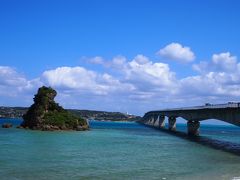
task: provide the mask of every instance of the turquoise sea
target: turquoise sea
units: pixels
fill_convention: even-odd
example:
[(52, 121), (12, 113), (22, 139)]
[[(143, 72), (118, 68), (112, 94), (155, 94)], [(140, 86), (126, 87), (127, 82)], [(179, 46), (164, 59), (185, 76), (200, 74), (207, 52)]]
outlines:
[[(91, 121), (91, 130), (86, 132), (78, 132), (74, 131), (62, 132), (47, 132), (27, 130), (13, 128), (7, 129), (0, 128), (0, 180), (70, 180), (92, 179), (101, 180), (113, 180), (117, 179), (122, 180), (139, 180), (166, 179), (173, 180), (177, 179), (182, 180), (219, 180), (223, 179), (230, 180), (240, 176), (240, 156), (219, 149), (213, 148), (179, 137), (134, 123), (128, 122), (105, 122)], [(226, 141), (232, 144), (232, 148), (237, 148), (240, 143), (240, 128), (233, 126), (225, 126), (201, 125), (201, 136), (208, 138), (210, 141), (219, 140), (216, 142)], [(0, 125), (4, 122), (13, 122), (16, 126), (22, 120), (14, 119), (0, 119)], [(178, 130), (185, 131), (185, 125), (178, 125)]]

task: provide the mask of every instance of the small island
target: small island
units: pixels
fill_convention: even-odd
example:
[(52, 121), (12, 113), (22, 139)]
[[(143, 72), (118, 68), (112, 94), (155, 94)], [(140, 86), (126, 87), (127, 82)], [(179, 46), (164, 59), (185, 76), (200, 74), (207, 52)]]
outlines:
[(23, 116), (23, 121), (21, 125), (21, 127), (30, 129), (35, 130), (51, 131), (54, 130), (76, 130), (81, 131), (90, 129), (89, 128), (88, 123), (86, 119), (79, 117), (73, 114), (66, 110), (53, 100), (57, 96), (57, 92), (53, 89), (51, 87), (47, 87), (43, 86), (43, 87), (39, 88), (37, 93), (33, 99), (34, 100), (34, 104), (32, 104), (28, 110)]

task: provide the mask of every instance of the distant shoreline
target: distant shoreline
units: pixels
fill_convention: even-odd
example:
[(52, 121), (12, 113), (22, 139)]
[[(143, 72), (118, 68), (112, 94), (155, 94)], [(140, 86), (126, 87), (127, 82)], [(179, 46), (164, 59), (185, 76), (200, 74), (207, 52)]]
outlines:
[[(86, 110), (70, 109), (66, 109), (75, 115), (87, 119), (94, 119), (100, 121), (136, 121), (141, 119), (141, 117), (136, 115), (126, 114), (128, 113), (114, 112), (101, 111), (93, 110)], [(23, 114), (24, 114), (27, 112), (28, 108), (26, 107), (10, 107), (0, 106), (0, 118), (22, 118)]]
[[(115, 121), (117, 120), (104, 120), (94, 119), (90, 118), (92, 119), (87, 119), (88, 121), (92, 121), (107, 122), (136, 122), (134, 121), (120, 120)], [(23, 120), (22, 117), (0, 117), (0, 120), (8, 119), (15, 120), (13, 119)]]

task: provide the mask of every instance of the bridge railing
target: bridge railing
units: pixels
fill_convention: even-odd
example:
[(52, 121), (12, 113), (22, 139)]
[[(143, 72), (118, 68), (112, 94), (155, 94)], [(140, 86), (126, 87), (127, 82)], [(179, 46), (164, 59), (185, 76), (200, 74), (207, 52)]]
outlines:
[(240, 103), (228, 102), (230, 103), (220, 104), (207, 104), (204, 106), (202, 107), (209, 108), (239, 108), (240, 107)]
[(169, 111), (184, 110), (191, 110), (206, 109), (214, 109), (229, 108), (240, 108), (240, 102), (228, 102), (230, 103), (220, 104), (211, 104), (207, 103), (203, 106), (186, 107), (180, 108), (173, 108), (169, 109), (155, 110), (158, 111)]

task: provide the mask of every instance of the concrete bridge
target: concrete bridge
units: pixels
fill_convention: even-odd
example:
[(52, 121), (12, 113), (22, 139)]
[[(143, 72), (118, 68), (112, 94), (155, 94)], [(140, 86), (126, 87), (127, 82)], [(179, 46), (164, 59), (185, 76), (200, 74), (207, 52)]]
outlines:
[(236, 103), (230, 102), (226, 104), (217, 104), (213, 105), (208, 103), (203, 106), (199, 106), (183, 108), (167, 109), (160, 110), (150, 111), (145, 114), (140, 122), (146, 125), (154, 126), (155, 127), (160, 128), (164, 128), (165, 126), (165, 117), (168, 117), (168, 129), (171, 131), (176, 131), (176, 118), (180, 117), (186, 120), (187, 120), (187, 126), (188, 134), (191, 135), (199, 135), (200, 121), (211, 119), (215, 119), (219, 120), (235, 125), (240, 126), (240, 103)]

